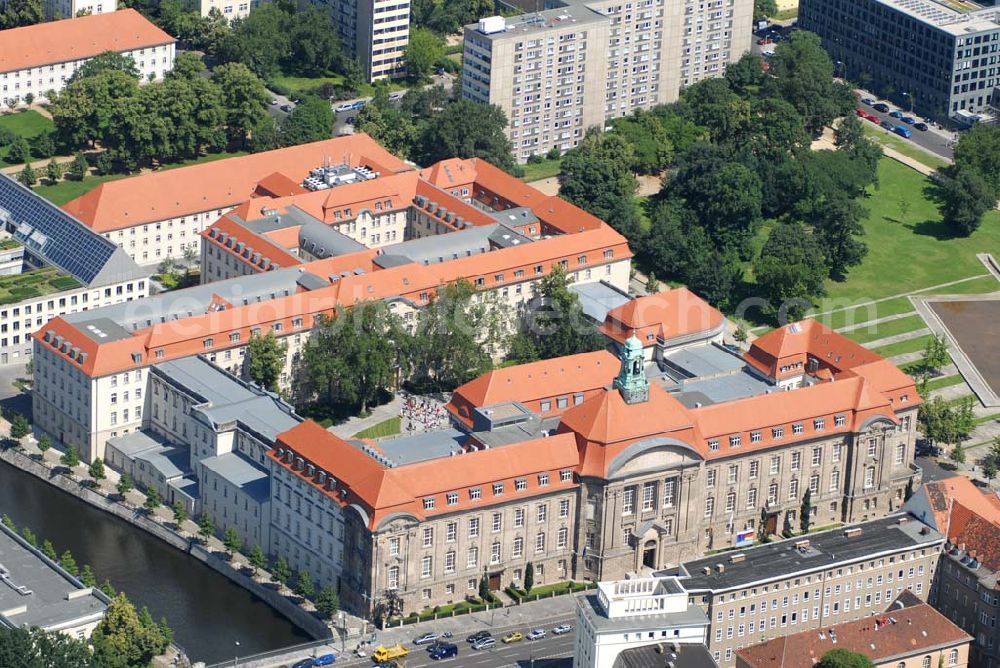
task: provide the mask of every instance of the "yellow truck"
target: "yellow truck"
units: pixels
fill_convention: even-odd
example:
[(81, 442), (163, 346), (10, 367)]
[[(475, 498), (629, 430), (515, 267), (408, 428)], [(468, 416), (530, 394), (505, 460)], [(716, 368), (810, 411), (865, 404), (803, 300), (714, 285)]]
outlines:
[(389, 647), (380, 646), (373, 652), (372, 657), (375, 662), (383, 662), (398, 659), (404, 657), (410, 652), (400, 644), (397, 644)]

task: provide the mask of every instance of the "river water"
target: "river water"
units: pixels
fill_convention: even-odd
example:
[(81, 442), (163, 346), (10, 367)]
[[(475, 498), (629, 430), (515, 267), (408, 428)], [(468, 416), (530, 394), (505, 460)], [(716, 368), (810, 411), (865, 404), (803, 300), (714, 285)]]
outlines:
[(165, 616), (178, 642), (192, 659), (210, 663), (232, 658), (237, 648), (242, 656), (308, 641), (309, 637), (262, 601), (198, 561), (118, 518), (107, 514), (17, 468), (0, 461), (0, 512), (9, 515), (20, 530), (27, 525), (41, 540), (50, 539), (59, 554), (68, 548), (79, 565), (90, 564), (99, 582), (108, 579), (116, 589), (124, 591), (137, 606), (147, 606), (155, 619)]

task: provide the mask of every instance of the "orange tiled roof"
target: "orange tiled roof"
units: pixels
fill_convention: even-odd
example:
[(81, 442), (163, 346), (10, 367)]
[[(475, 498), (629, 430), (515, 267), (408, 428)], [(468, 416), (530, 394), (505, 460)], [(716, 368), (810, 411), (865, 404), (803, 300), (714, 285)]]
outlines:
[(922, 493), (926, 495), (930, 510), (934, 515), (934, 526), (941, 533), (950, 537), (952, 534), (951, 525), (954, 520), (952, 512), (953, 506), (960, 506), (970, 512), (978, 515), (990, 522), (1000, 525), (1000, 499), (996, 494), (980, 488), (971, 480), (964, 476), (954, 476), (949, 478), (930, 482), (923, 485)]
[[(816, 359), (821, 366), (830, 368), (837, 372), (883, 359), (877, 354), (811, 318), (777, 328), (755, 340), (746, 356), (748, 362), (773, 378), (780, 378), (791, 375), (800, 375), (809, 357)], [(802, 367), (784, 373), (780, 367), (801, 361)]]
[(365, 134), (357, 134), (277, 150), (144, 174), (130, 178), (104, 183), (82, 196), (64, 205), (64, 209), (98, 232), (107, 232), (146, 223), (198, 213), (233, 207), (250, 199), (261, 179), (278, 172), (293, 180), (303, 180), (310, 170), (320, 166), (326, 161), (347, 160), (352, 166), (367, 165), (384, 175), (408, 171), (410, 167), (390, 154)]
[[(234, 212), (230, 212), (220, 218), (202, 232), (203, 242), (212, 243), (223, 251), (237, 257), (240, 261), (244, 261), (242, 255), (236, 251), (236, 242), (241, 241), (255, 253), (259, 252), (263, 258), (269, 259), (272, 267), (275, 263), (281, 267), (288, 267), (302, 264), (302, 260), (288, 252), (284, 247), (264, 236), (255, 234), (231, 218)], [(231, 237), (234, 241), (231, 245), (221, 242), (221, 234), (225, 234), (227, 240)], [(214, 229), (216, 236), (210, 235)]]
[(288, 176), (279, 172), (274, 172), (259, 181), (253, 194), (257, 195), (271, 197), (285, 197), (309, 192), (305, 188)]
[(146, 19), (134, 9), (123, 9), (116, 11), (48, 22), (0, 31), (0, 72), (11, 72), (46, 65), (83, 60), (107, 51), (122, 52), (174, 43), (175, 39)]
[(667, 340), (720, 329), (724, 321), (724, 315), (684, 286), (651, 295), (634, 299), (625, 304), (610, 311), (600, 329), (607, 336), (622, 344), (634, 332), (645, 347), (653, 346), (656, 338)]
[[(804, 631), (781, 637), (738, 650), (739, 657), (753, 668), (813, 668), (826, 653), (834, 649), (844, 649), (865, 655), (876, 665), (926, 653), (934, 650), (957, 647), (970, 642), (973, 638), (928, 604), (921, 603), (906, 607), (892, 606), (884, 613), (832, 626), (835, 639), (828, 628)], [(907, 592), (898, 598), (910, 599)]]

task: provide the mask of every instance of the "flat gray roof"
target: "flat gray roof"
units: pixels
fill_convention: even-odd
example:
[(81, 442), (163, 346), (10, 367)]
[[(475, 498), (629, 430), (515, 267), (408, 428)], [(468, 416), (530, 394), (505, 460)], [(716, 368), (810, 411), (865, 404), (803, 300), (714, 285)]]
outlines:
[(258, 502), (268, 501), (270, 494), (270, 486), (268, 472), (237, 453), (231, 452), (202, 460), (202, 465), (241, 489), (241, 491)]
[(708, 344), (687, 347), (669, 353), (663, 357), (671, 366), (683, 372), (685, 376), (691, 378), (737, 372), (746, 366), (746, 362), (742, 358), (715, 345)]
[(676, 397), (684, 404), (688, 398), (706, 398), (711, 403), (721, 403), (766, 393), (769, 390), (775, 390), (774, 386), (748, 372), (741, 372), (733, 375), (704, 379), (697, 379), (680, 383), (681, 390)]
[[(673, 666), (673, 668), (718, 668), (707, 647), (701, 644), (679, 644), (676, 652), (670, 649), (668, 644), (665, 648), (661, 648), (658, 643), (640, 647), (636, 647), (623, 650), (616, 659), (613, 668), (664, 668), (664, 666)], [(669, 643), (670, 638), (665, 638), (662, 642)]]
[(385, 457), (391, 461), (393, 465), (399, 466), (434, 459), (448, 457), (461, 450), (461, 446), (468, 438), (465, 433), (453, 428), (449, 428), (428, 432), (379, 440), (378, 445)]
[(571, 284), (569, 290), (578, 295), (583, 313), (598, 323), (603, 323), (609, 311), (627, 303), (632, 299), (627, 294), (604, 282), (595, 283)]
[(164, 447), (168, 444), (168, 441), (155, 432), (143, 430), (138, 430), (119, 436), (108, 439), (107, 444), (113, 447), (127, 457), (132, 459), (141, 452), (155, 448)]
[(590, 24), (600, 23), (608, 21), (606, 17), (580, 3), (534, 13), (527, 13), (505, 18), (506, 30), (488, 34), (479, 32), (477, 23), (466, 26), (467, 30), (475, 32), (477, 36), (491, 40), (524, 36), (525, 37), (555, 28), (565, 28), (569, 29), (575, 26), (585, 27)]
[[(627, 632), (653, 630), (660, 630), (671, 627), (678, 627), (708, 625), (708, 620), (704, 611), (696, 606), (690, 605), (683, 611), (656, 614), (640, 615), (610, 618), (605, 616), (599, 603), (597, 594), (588, 594), (578, 602), (584, 614), (597, 630), (601, 632)], [(667, 642), (673, 638), (666, 638)]]
[(299, 229), (298, 240), (299, 247), (315, 257), (320, 259), (359, 252), (365, 250), (366, 246), (352, 239), (339, 231), (335, 227), (309, 217)]
[(158, 447), (141, 451), (135, 455), (134, 460), (147, 462), (154, 470), (162, 474), (164, 482), (182, 477), (190, 472), (190, 452), (185, 448), (157, 446)]
[[(0, 527), (0, 616), (0, 623), (9, 627), (35, 626), (52, 630), (72, 627), (90, 620), (97, 620), (104, 616), (106, 608), (106, 598), (103, 594), (90, 591), (22, 539), (5, 527)], [(22, 612), (16, 612), (23, 605), (26, 609)]]
[[(489, 252), (494, 245), (505, 246), (530, 243), (531, 240), (500, 224), (474, 226), (458, 231), (424, 237), (382, 247), (383, 254), (376, 258), (376, 263), (380, 258), (397, 256), (422, 264), (432, 264)], [(399, 260), (386, 260), (398, 264), (404, 264)]]
[[(945, 537), (910, 516), (900, 514), (842, 528), (770, 543), (741, 550), (734, 550), (682, 563), (678, 569), (684, 587), (689, 591), (706, 591), (718, 592), (786, 578), (794, 574), (822, 570), (836, 565), (860, 561), (883, 554), (941, 542)], [(804, 539), (809, 540), (809, 548), (804, 550), (795, 547), (795, 543)], [(736, 563), (730, 563), (730, 556), (742, 553), (746, 558)], [(861, 528), (860, 535), (845, 535), (846, 528)], [(657, 575), (674, 575), (673, 571), (664, 571)], [(704, 574), (704, 568), (709, 568), (710, 574)], [(717, 571), (720, 564), (723, 572)], [(904, 524), (898, 522), (905, 518)]]

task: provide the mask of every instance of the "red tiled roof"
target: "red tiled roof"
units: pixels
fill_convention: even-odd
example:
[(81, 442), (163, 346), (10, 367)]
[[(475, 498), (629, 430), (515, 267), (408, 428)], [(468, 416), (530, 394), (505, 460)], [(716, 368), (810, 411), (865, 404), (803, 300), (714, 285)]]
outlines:
[(146, 19), (134, 9), (122, 9), (114, 12), (107, 12), (74, 18), (46, 22), (0, 31), (0, 72), (13, 72), (32, 67), (83, 60), (107, 51), (122, 52), (174, 43), (175, 39)]
[(724, 315), (685, 287), (679, 287), (648, 296), (636, 298), (621, 306), (609, 311), (600, 329), (607, 336), (621, 343), (634, 333), (646, 348), (654, 345), (657, 339), (666, 340), (719, 330), (724, 323)]
[[(844, 649), (865, 655), (876, 665), (890, 661), (895, 661), (941, 649), (958, 647), (971, 642), (973, 638), (925, 602), (911, 607), (892, 606), (883, 614), (840, 624), (830, 628), (798, 632), (738, 650), (738, 656), (753, 668), (813, 668), (827, 652), (836, 649)], [(890, 617), (896, 620), (893, 624)]]

